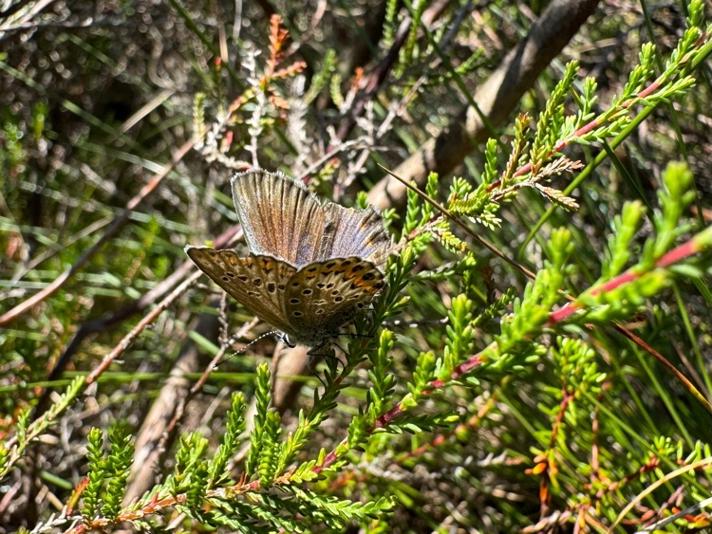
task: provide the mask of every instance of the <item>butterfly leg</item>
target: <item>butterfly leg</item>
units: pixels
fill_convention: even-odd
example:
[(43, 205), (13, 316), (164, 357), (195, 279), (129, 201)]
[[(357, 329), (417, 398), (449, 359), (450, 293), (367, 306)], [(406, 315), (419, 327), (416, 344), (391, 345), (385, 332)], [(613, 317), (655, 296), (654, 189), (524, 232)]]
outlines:
[(345, 354), (342, 348), (332, 339), (323, 342), (310, 349), (308, 353), (310, 364), (310, 370), (314, 371), (318, 363), (323, 359), (329, 366), (331, 371), (334, 372), (338, 371), (338, 364), (340, 363), (345, 366), (345, 363), (340, 358), (336, 356), (336, 352), (333, 347), (335, 346)]

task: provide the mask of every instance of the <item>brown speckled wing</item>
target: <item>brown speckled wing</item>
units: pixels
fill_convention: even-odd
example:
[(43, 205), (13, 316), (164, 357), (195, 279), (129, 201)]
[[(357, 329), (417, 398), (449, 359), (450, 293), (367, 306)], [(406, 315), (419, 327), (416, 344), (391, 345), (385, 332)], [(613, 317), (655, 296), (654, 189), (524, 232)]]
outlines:
[(338, 335), (340, 327), (351, 321), (357, 313), (365, 310), (374, 297), (384, 286), (382, 273), (370, 262), (357, 257), (347, 257), (312, 263), (299, 270), (289, 281), (285, 298), (285, 310), (296, 340), (310, 344), (317, 344), (328, 338)]
[(205, 247), (189, 247), (185, 251), (194, 263), (217, 284), (252, 313), (276, 328), (292, 336), (295, 334), (290, 328), (284, 305), (288, 282), (296, 272), (295, 268), (270, 256), (258, 256), (240, 257), (232, 250), (217, 250)]

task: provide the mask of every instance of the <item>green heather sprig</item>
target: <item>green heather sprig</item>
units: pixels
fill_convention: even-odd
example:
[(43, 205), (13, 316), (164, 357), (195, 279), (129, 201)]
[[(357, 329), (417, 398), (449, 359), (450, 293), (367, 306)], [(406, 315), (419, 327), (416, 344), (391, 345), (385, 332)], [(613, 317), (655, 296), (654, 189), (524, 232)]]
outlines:
[(310, 85), (303, 98), (305, 104), (307, 105), (314, 101), (324, 88), (329, 86), (333, 75), (336, 69), (336, 65), (337, 57), (336, 53), (333, 49), (329, 49), (324, 56), (322, 64), (320, 68), (311, 79)]
[(277, 469), (282, 446), (281, 439), (281, 418), (279, 414), (276, 410), (269, 410), (266, 415), (259, 444), (259, 457), (257, 471), (262, 488), (268, 488), (273, 482), (277, 474)]
[(381, 41), (385, 49), (390, 48), (394, 42), (395, 35), (397, 27), (396, 26), (396, 15), (399, 4), (398, 0), (387, 0), (386, 3), (385, 13), (383, 25), (383, 38)]
[(552, 393), (551, 403), (547, 406), (540, 404), (540, 409), (549, 416), (550, 427), (540, 432), (535, 436), (539, 443), (545, 444), (544, 448), (533, 447), (532, 452), (536, 465), (530, 470), (531, 474), (543, 476), (540, 495), (549, 494), (549, 482), (555, 491), (559, 490), (558, 476), (558, 461), (569, 454), (568, 446), (569, 440), (567, 433), (568, 428), (577, 429), (580, 418), (588, 420), (594, 407), (590, 405), (589, 399), (598, 395), (606, 375), (598, 370), (596, 353), (581, 340), (559, 337), (550, 352), (557, 376), (560, 380), (558, 387), (549, 387)]
[(412, 19), (404, 46), (401, 50), (398, 63), (396, 71), (400, 76), (413, 61), (416, 49), (417, 39), (421, 26), (421, 22), (422, 16), (428, 4), (427, 0), (413, 0), (412, 5), (409, 1), (405, 3), (410, 10)]
[(271, 384), (269, 368), (266, 364), (261, 364), (256, 371), (255, 392), (254, 396), (255, 400), (255, 415), (253, 421), (253, 427), (250, 433), (250, 440), (251, 446), (245, 462), (245, 470), (248, 475), (254, 474), (258, 464), (260, 452), (260, 447), (267, 422), (271, 397)]
[(208, 446), (208, 440), (196, 432), (181, 435), (179, 446), (175, 456), (175, 466), (173, 474), (169, 476), (164, 484), (169, 494), (175, 497), (183, 493), (187, 494), (191, 489), (195, 487), (197, 482), (203, 481), (207, 487), (208, 478), (207, 467), (206, 465), (204, 476), (202, 467), (205, 462), (204, 456)]
[(473, 304), (467, 296), (462, 294), (455, 297), (452, 301), (451, 308), (448, 315), (449, 321), (445, 328), (447, 337), (442, 359), (439, 368), (436, 373), (441, 379), (445, 379), (451, 375), (457, 365), (461, 363), (466, 357), (470, 355), (473, 348), (473, 329), (471, 325), (472, 321)]
[(15, 429), (15, 435), (6, 441), (0, 444), (0, 481), (4, 478), (12, 467), (23, 455), (29, 444), (50, 427), (75, 399), (85, 385), (85, 378), (80, 376), (72, 380), (65, 390), (44, 414), (29, 424), (30, 410), (24, 411), (18, 418)]
[(390, 402), (396, 385), (396, 376), (392, 373), (393, 363), (391, 352), (394, 346), (394, 342), (393, 333), (385, 328), (381, 332), (378, 349), (372, 353), (370, 360), (371, 365), (368, 374), (371, 384), (367, 396), (366, 403), (367, 419), (369, 424), (373, 424), (378, 416), (382, 413)]
[(105, 518), (112, 519), (116, 518), (119, 514), (133, 457), (132, 439), (126, 428), (122, 425), (114, 425), (109, 432), (108, 439), (109, 449), (107, 454), (104, 449), (104, 436), (101, 430), (97, 428), (93, 428), (88, 435), (87, 455), (89, 462), (89, 470), (87, 476), (87, 483), (82, 495), (83, 501), (82, 516), (88, 520), (92, 520), (100, 514)]
[(244, 395), (240, 392), (234, 392), (231, 398), (231, 406), (226, 415), (226, 423), (223, 438), (213, 458), (209, 463), (208, 470), (208, 487), (211, 488), (225, 481), (229, 475), (226, 468), (230, 459), (236, 452), (240, 444), (240, 437), (245, 429), (245, 409), (246, 407)]

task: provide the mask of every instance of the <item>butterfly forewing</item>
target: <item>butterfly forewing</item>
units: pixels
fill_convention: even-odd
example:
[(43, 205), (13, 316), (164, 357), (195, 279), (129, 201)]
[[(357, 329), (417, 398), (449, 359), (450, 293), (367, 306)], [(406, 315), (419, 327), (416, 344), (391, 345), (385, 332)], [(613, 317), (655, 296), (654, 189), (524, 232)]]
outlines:
[(203, 247), (187, 247), (186, 252), (197, 266), (231, 296), (256, 316), (290, 335), (294, 335), (286, 319), (285, 298), (289, 281), (296, 272), (295, 268), (270, 256), (258, 256), (240, 257), (232, 250), (219, 250)]
[(329, 203), (324, 206), (325, 216), (325, 237), (328, 237), (329, 244), (328, 251), (323, 251), (319, 259), (323, 261), (330, 258), (357, 256), (369, 261), (378, 267), (382, 267), (386, 260), (390, 251), (391, 240), (384, 228), (381, 217), (372, 209), (361, 210), (346, 208), (334, 203)]
[(285, 298), (285, 307), (288, 319), (298, 341), (318, 342), (332, 336), (338, 335), (340, 327), (353, 319), (356, 314), (365, 309), (384, 284), (381, 272), (370, 262), (357, 257), (347, 257), (312, 263), (299, 270), (289, 281)]
[(259, 170), (235, 175), (231, 182), (235, 207), (250, 251), (257, 255), (273, 255), (299, 267), (318, 259), (324, 228), (324, 211), (318, 199), (295, 182), (281, 175)]

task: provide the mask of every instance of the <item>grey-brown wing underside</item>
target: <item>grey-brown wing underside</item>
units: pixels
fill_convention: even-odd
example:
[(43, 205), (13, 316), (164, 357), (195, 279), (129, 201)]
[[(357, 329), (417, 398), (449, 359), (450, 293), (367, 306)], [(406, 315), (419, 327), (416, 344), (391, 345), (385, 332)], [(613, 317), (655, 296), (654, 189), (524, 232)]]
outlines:
[(325, 208), (325, 223), (324, 238), (320, 255), (318, 259), (323, 261), (332, 258), (345, 258), (356, 256), (372, 263), (382, 270), (390, 251), (391, 240), (384, 227), (382, 217), (371, 208), (363, 210), (346, 208), (334, 203), (329, 203)]
[(269, 255), (280, 258), (297, 267), (310, 263), (318, 258), (324, 229), (324, 212), (318, 199), (304, 188), (292, 180), (278, 173), (271, 173), (261, 170), (257, 170), (235, 175), (231, 180), (234, 204), (250, 251), (256, 255)]
[(281, 331), (293, 335), (289, 327), (284, 303), (288, 282), (296, 272), (295, 268), (270, 256), (258, 256), (240, 257), (231, 249), (220, 250), (204, 247), (189, 247), (185, 250), (193, 262), (207, 275), (224, 290), (252, 313)]

